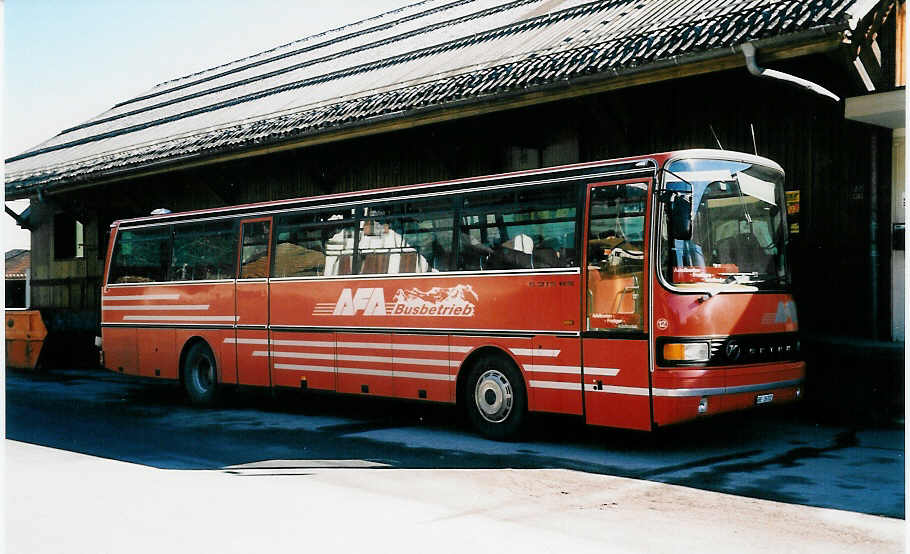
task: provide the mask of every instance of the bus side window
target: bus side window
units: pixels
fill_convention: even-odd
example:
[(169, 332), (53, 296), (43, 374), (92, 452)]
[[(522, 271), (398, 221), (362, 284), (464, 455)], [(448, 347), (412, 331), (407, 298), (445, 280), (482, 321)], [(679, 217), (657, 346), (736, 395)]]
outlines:
[[(401, 245), (400, 235), (392, 230), (388, 220), (378, 219), (362, 219), (360, 226), (358, 249), (360, 256), (360, 267), (358, 273), (363, 274), (382, 274), (389, 273), (392, 256), (397, 253)], [(397, 273), (397, 262), (394, 267)]]
[(533, 269), (568, 267), (578, 266), (575, 250), (576, 200), (577, 187), (562, 184), (481, 192), (466, 195), (460, 229), (459, 269), (474, 270)]
[(290, 215), (279, 216), (276, 225), (277, 236), (273, 277), (287, 277), (316, 276), (324, 273), (326, 265), (325, 243), (323, 239), (324, 228), (316, 222), (314, 216), (310, 214), (294, 214)]
[(321, 238), (326, 256), (324, 276), (345, 275), (353, 274), (353, 267), (355, 211), (352, 207), (337, 211), (324, 213), (316, 215), (316, 220), (322, 223), (321, 232)]
[(180, 281), (233, 279), (234, 273), (234, 258), (236, 233), (232, 221), (214, 221), (210, 222), (175, 226), (173, 252), (169, 274), (170, 280)]
[(407, 270), (399, 272), (414, 272), (419, 273), (449, 271), (450, 267), (454, 234), (452, 230), (452, 213), (447, 214), (421, 214), (423, 218), (416, 218), (403, 223), (403, 237), (413, 250), (402, 254), (402, 267)]
[(607, 185), (591, 189), (590, 201), (590, 219), (588, 223), (587, 293), (587, 330), (619, 332), (644, 330), (645, 322), (643, 315), (643, 290), (645, 201), (647, 192), (647, 184), (629, 184)]
[(117, 236), (111, 264), (109, 282), (113, 284), (125, 283), (163, 282), (167, 277), (167, 269), (170, 262), (171, 238), (171, 226), (162, 226), (136, 230), (121, 230)]
[(447, 271), (451, 270), (454, 236), (454, 206), (452, 197), (435, 197), (411, 201), (405, 205), (401, 221), (402, 234), (404, 241), (414, 249), (414, 253), (406, 253), (407, 261), (403, 256), (405, 267), (419, 273)]
[(498, 234), (498, 228), (490, 229), (490, 223), (496, 223), (492, 216), (486, 214), (474, 215), (462, 215), (459, 227), (459, 241), (458, 270), (479, 270), (490, 269), (491, 264), (490, 260), (494, 252), (494, 248)]
[(359, 274), (403, 274), (445, 271), (449, 269), (452, 246), (452, 226), (453, 214), (451, 198), (417, 200), (406, 203), (392, 203), (373, 206), (367, 210), (362, 224), (358, 246), (361, 261)]
[(255, 278), (265, 278), (269, 276), (268, 256), (270, 232), (270, 221), (255, 221), (243, 223), (243, 234), (241, 249), (241, 266), (240, 279)]

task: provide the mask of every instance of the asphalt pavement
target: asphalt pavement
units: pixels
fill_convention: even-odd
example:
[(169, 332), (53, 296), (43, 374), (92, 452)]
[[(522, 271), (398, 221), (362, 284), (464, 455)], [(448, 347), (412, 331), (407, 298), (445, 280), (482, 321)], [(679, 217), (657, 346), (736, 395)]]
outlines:
[(166, 470), (216, 470), (278, 460), (297, 460), (293, 468), (372, 468), (457, 470), (491, 469), (566, 470), (590, 476), (610, 476), (725, 493), (741, 497), (899, 518), (904, 518), (904, 432), (902, 426), (857, 428), (819, 424), (797, 408), (753, 411), (676, 427), (652, 434), (585, 427), (577, 418), (542, 416), (532, 418), (530, 430), (521, 442), (491, 442), (456, 424), (457, 412), (453, 407), (293, 392), (273, 396), (260, 390), (228, 393), (219, 408), (203, 409), (190, 406), (178, 385), (136, 380), (108, 372), (89, 370), (60, 370), (41, 373), (6, 372), (6, 422), (8, 439)]

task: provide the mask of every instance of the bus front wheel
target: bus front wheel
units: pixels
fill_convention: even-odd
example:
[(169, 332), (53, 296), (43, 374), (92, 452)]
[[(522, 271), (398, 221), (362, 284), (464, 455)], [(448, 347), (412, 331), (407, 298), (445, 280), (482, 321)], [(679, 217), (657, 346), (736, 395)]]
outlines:
[(191, 347), (184, 360), (183, 373), (184, 386), (192, 403), (201, 406), (210, 406), (214, 404), (216, 399), (217, 383), (216, 363), (212, 352), (205, 343), (198, 342)]
[(504, 440), (516, 438), (525, 420), (527, 409), (527, 398), (523, 381), (519, 371), (512, 362), (499, 356), (486, 355), (476, 360), (469, 373), (464, 396), (468, 417), (475, 429), (488, 438), (499, 440)]

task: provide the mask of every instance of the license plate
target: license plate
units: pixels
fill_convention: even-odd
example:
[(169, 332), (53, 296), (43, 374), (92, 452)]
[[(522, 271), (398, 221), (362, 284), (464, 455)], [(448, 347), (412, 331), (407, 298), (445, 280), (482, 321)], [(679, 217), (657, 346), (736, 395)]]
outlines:
[(765, 394), (757, 395), (754, 402), (758, 405), (759, 404), (770, 403), (773, 399), (773, 393), (768, 393), (770, 394)]

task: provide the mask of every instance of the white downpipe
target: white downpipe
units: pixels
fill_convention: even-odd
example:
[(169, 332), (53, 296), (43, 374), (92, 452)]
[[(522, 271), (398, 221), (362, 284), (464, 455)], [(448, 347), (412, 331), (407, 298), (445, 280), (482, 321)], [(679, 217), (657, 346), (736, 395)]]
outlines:
[(750, 42), (746, 42), (741, 47), (745, 57), (747, 68), (751, 74), (760, 77), (776, 79), (791, 83), (814, 93), (830, 98), (836, 102), (840, 102), (840, 97), (827, 89), (817, 84), (805, 79), (776, 70), (762, 68), (757, 65), (756, 58), (757, 50), (754, 44)]

